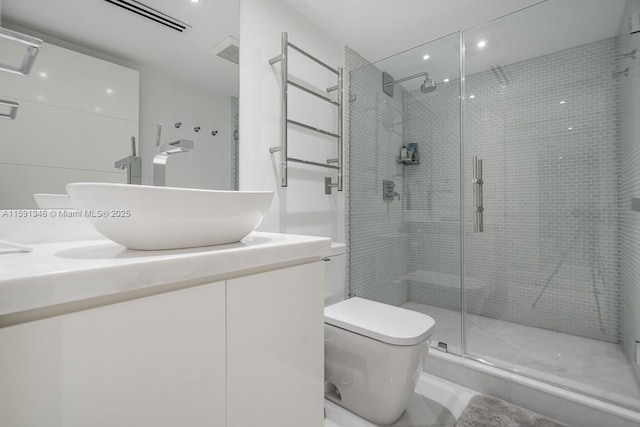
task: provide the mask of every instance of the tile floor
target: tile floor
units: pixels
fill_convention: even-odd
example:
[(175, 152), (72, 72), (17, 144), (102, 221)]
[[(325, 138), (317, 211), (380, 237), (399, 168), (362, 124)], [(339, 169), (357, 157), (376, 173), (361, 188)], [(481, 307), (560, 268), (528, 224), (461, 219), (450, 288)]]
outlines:
[[(392, 427), (452, 427), (472, 397), (477, 393), (471, 390), (427, 373), (423, 373), (416, 387), (416, 391), (411, 398), (407, 409), (403, 415)], [(325, 400), (326, 415), (324, 427), (378, 427), (330, 401)]]
[[(484, 317), (468, 314), (467, 319), (467, 353), (502, 367), (519, 370), (529, 375), (632, 407), (640, 408), (640, 388), (632, 371), (629, 362), (620, 345)], [(446, 342), (450, 352), (460, 354), (460, 312), (417, 303), (407, 302), (403, 307), (428, 314), (436, 320), (436, 328), (432, 337), (432, 346), (438, 341)]]

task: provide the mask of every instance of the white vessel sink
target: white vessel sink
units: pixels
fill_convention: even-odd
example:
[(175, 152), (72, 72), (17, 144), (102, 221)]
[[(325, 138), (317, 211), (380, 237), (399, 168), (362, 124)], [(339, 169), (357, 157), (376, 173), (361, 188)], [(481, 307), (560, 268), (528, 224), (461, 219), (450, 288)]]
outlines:
[(108, 238), (131, 249), (148, 250), (178, 249), (231, 243), (238, 241), (253, 231), (261, 222), (271, 203), (274, 192), (222, 191), (105, 183), (73, 183), (66, 186), (70, 198), (72, 207), (82, 212), (82, 216), (88, 219), (98, 231)]
[(38, 208), (43, 209), (71, 209), (69, 198), (68, 194), (51, 194), (39, 193), (33, 195), (34, 200)]

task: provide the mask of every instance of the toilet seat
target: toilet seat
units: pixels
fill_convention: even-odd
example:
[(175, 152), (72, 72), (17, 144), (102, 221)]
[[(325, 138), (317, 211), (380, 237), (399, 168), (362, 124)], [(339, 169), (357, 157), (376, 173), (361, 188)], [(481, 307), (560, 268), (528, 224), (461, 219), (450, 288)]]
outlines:
[(435, 325), (434, 319), (425, 314), (356, 297), (339, 302), (324, 309), (325, 323), (343, 329), (383, 342), (395, 345), (406, 346), (418, 344), (424, 341), (430, 336)]

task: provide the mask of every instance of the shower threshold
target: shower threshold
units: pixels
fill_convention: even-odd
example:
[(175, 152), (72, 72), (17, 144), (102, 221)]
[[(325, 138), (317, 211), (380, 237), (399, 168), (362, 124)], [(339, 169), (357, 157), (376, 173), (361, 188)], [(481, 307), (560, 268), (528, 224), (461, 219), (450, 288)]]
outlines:
[[(473, 358), (507, 370), (519, 372), (525, 375), (609, 401), (617, 403), (629, 408), (640, 409), (640, 387), (634, 376), (630, 363), (619, 344), (596, 340), (471, 314), (466, 314), (467, 354)], [(433, 352), (438, 351), (438, 343), (446, 343), (449, 353), (460, 354), (460, 312), (419, 303), (407, 302), (401, 307), (428, 314), (436, 320), (436, 328), (431, 338)]]

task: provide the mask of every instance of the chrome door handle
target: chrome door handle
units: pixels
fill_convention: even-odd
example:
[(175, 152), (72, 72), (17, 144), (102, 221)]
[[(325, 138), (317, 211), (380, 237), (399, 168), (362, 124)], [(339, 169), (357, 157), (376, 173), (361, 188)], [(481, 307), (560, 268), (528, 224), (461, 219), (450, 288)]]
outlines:
[(475, 155), (473, 158), (473, 176), (472, 180), (473, 190), (473, 217), (474, 233), (483, 232), (483, 214), (484, 210), (483, 203), (483, 183), (482, 159), (478, 159)]

